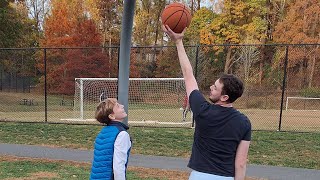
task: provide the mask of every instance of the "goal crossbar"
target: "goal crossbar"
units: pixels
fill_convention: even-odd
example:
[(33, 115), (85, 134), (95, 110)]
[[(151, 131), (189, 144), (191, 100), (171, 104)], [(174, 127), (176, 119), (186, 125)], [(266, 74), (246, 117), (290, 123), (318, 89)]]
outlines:
[[(86, 119), (84, 106), (88, 106), (84, 103), (89, 100), (88, 99), (88, 87), (91, 87), (91, 90), (96, 91), (97, 91), (96, 88), (100, 88), (102, 87), (94, 84), (98, 82), (104, 83), (102, 82), (108, 82), (112, 83), (112, 89), (112, 93), (116, 96), (117, 90), (116, 84), (118, 83), (118, 78), (75, 78), (76, 86), (75, 94), (75, 98), (74, 102), (77, 102), (79, 103), (79, 106), (74, 106), (75, 110), (79, 112), (78, 117), (81, 119)], [(129, 82), (132, 82), (133, 84), (130, 83), (130, 88), (132, 84), (132, 86), (137, 87), (136, 81), (137, 82), (144, 82), (149, 84), (151, 89), (150, 89), (146, 91), (150, 91), (149, 94), (154, 94), (154, 88), (157, 88), (158, 84), (153, 84), (153, 82), (151, 81), (158, 82), (161, 84), (164, 84), (164, 87), (168, 87), (167, 82), (172, 82), (173, 84), (168, 86), (173, 87), (176, 95), (182, 92), (180, 91), (185, 92), (184, 82), (184, 78), (129, 78)], [(104, 84), (103, 86), (106, 90), (110, 88), (108, 85)], [(142, 93), (140, 92), (135, 92), (136, 95)], [(133, 91), (137, 91), (137, 89), (133, 87)], [(77, 96), (77, 101), (76, 100), (76, 94)], [(145, 87), (143, 88), (147, 88), (149, 87)], [(164, 116), (163, 119), (165, 118)]]
[(320, 100), (320, 98), (305, 97), (287, 97), (286, 102), (286, 110), (288, 110), (288, 107), (289, 99), (298, 99), (313, 100)]
[[(183, 80), (183, 78), (129, 78), (129, 82), (131, 80), (137, 80), (141, 81), (139, 80), (148, 81), (155, 81), (153, 80), (161, 81), (176, 80)], [(115, 81), (119, 79), (117, 78), (75, 78), (76, 82), (78, 80), (96, 80), (101, 81), (106, 80)]]

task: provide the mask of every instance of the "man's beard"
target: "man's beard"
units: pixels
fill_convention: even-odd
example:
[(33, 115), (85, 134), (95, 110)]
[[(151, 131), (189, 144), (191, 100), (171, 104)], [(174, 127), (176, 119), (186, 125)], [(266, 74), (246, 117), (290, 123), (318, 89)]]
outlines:
[(215, 104), (216, 103), (219, 101), (219, 98), (209, 98), (210, 101)]

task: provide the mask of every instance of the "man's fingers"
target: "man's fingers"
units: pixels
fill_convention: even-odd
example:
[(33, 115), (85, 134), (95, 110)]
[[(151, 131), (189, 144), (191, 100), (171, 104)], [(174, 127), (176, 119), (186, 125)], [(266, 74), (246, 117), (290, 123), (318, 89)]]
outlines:
[(162, 30), (165, 32), (167, 32), (167, 27), (166, 29), (165, 25), (162, 24)]
[(169, 34), (173, 34), (174, 33), (168, 25), (166, 25), (166, 27), (168, 31), (169, 32), (171, 33)]
[(187, 29), (187, 27), (185, 27), (181, 34), (184, 34)]

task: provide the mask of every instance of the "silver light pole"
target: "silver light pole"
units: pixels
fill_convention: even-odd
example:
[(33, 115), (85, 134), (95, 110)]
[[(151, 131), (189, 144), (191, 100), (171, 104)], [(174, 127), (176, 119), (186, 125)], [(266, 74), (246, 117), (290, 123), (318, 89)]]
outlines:
[[(118, 85), (118, 97), (119, 103), (123, 104), (125, 110), (128, 114), (128, 101), (129, 79), (130, 58), (131, 42), (132, 33), (133, 21), (135, 4), (136, 0), (124, 0), (124, 5), (122, 21), (121, 37), (120, 42), (120, 49), (119, 64)], [(128, 123), (128, 118), (124, 118), (126, 119), (122, 122), (127, 125)]]

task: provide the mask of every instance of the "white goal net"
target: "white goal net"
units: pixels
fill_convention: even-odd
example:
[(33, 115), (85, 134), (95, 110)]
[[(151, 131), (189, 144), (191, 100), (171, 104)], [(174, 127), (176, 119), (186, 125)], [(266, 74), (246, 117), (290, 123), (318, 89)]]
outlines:
[(286, 110), (298, 110), (315, 111), (320, 110), (320, 98), (304, 97), (287, 97), (286, 102)]
[[(186, 94), (185, 90), (185, 86), (183, 78), (129, 78), (129, 102), (128, 123), (132, 125), (134, 124), (143, 125), (148, 124), (154, 126), (161, 124), (174, 125), (180, 124), (182, 125), (191, 124), (191, 114), (189, 111), (186, 121), (182, 121), (182, 112), (181, 108), (183, 105)], [(108, 98), (117, 98), (118, 92), (118, 78), (75, 78), (74, 114), (74, 119), (85, 120), (93, 120), (96, 107), (101, 100)]]

